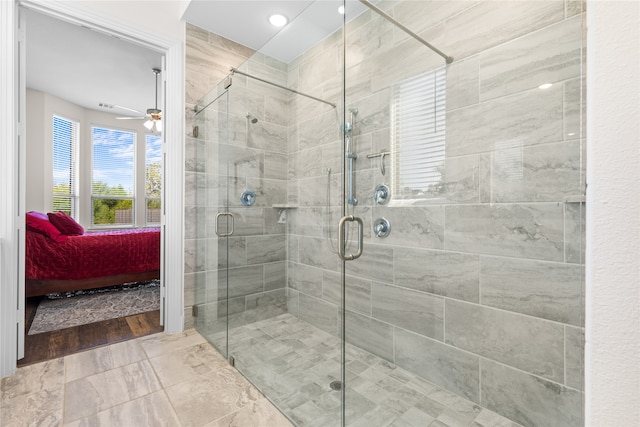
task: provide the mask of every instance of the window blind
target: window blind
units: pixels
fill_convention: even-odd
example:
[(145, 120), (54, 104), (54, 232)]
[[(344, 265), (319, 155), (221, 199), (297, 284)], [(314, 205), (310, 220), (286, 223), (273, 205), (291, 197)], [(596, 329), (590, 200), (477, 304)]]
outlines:
[(77, 169), (76, 154), (78, 145), (79, 123), (54, 115), (53, 120), (53, 190), (52, 209), (54, 212), (63, 211), (72, 217), (76, 217), (77, 179)]
[(445, 154), (446, 88), (446, 72), (444, 68), (424, 74), (396, 85), (392, 90), (391, 99), (391, 132), (393, 168), (393, 185), (397, 198), (412, 199), (439, 197), (442, 190)]

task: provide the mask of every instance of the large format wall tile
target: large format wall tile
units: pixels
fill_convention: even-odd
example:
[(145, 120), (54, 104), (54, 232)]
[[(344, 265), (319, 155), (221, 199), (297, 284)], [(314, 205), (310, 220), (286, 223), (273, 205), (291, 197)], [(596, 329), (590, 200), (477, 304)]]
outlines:
[[(355, 260), (346, 263), (346, 272), (351, 275), (369, 279), (378, 280), (387, 283), (391, 283), (393, 279), (393, 249), (382, 245), (368, 244), (363, 248), (363, 253), (361, 257)], [(356, 250), (355, 247), (348, 252)]]
[(264, 287), (263, 276), (263, 265), (252, 265), (254, 266), (249, 266), (234, 268), (230, 268), (226, 270), (219, 270), (220, 282), (224, 283), (224, 276), (228, 277), (228, 297), (232, 297), (248, 295), (262, 291)]
[(416, 332), (422, 335), (442, 341), (444, 337), (444, 299), (420, 292), (374, 282), (371, 290), (372, 310), (373, 317), (398, 327)]
[(449, 252), (414, 249), (395, 247), (394, 252), (394, 272), (393, 283), (400, 286), (449, 297), (478, 303), (479, 297), (479, 256)]
[(393, 326), (379, 321), (370, 317), (347, 311), (345, 315), (346, 342), (361, 348), (389, 361), (393, 361), (394, 352), (393, 349)]
[(316, 298), (300, 293), (299, 296), (299, 315), (300, 319), (305, 321), (331, 334), (336, 335), (338, 331), (338, 310), (337, 306)]
[(299, 263), (331, 270), (338, 270), (339, 266), (339, 259), (336, 253), (333, 252), (330, 244), (327, 239), (311, 237), (301, 237), (300, 236), (298, 246)]
[(544, 83), (555, 83), (580, 76), (581, 65), (582, 31), (581, 33), (582, 17), (578, 16), (545, 28), (544, 31), (538, 31), (486, 51), (480, 54), (480, 98), (484, 100), (535, 88)]
[[(353, 276), (346, 276), (345, 281), (345, 307), (348, 310), (371, 316), (371, 291), (372, 284), (370, 280), (363, 279)], [(323, 275), (323, 285), (322, 298), (330, 302), (339, 306), (342, 298), (342, 275), (338, 272), (325, 271)]]
[(577, 263), (584, 264), (585, 250), (585, 236), (586, 212), (585, 203), (564, 203), (565, 227), (565, 262), (572, 263)]
[(560, 382), (564, 380), (564, 329), (562, 325), (534, 318), (472, 304), (447, 299), (445, 306), (446, 342), (457, 347), (529, 372)]
[(320, 298), (322, 297), (323, 271), (320, 269), (297, 263), (289, 262), (288, 264), (287, 275), (288, 287), (298, 291), (302, 293)]
[(481, 385), (482, 405), (507, 417), (527, 427), (548, 426), (579, 427), (583, 425), (582, 418), (582, 401), (583, 397), (580, 392), (566, 388), (558, 384), (485, 359), (481, 359), (482, 381)]
[(441, 206), (409, 207), (374, 207), (372, 214), (373, 218), (383, 217), (389, 220), (392, 228), (389, 236), (375, 243), (438, 249), (444, 248), (444, 208)]
[(568, 196), (574, 196), (580, 193), (581, 159), (580, 152), (581, 146), (578, 140), (564, 142), (525, 147), (520, 146), (518, 141), (514, 141), (514, 145), (497, 148), (491, 155), (490, 200), (481, 200), (485, 202), (529, 202), (562, 201)]
[(583, 309), (582, 298), (582, 268), (578, 265), (507, 258), (481, 257), (480, 279), (481, 283), (481, 300), (482, 304), (529, 315), (578, 326), (582, 325), (582, 313)]
[(556, 85), (544, 91), (537, 89), (508, 96), (447, 112), (446, 123), (446, 153), (449, 157), (493, 151), (500, 147), (518, 145), (524, 146), (559, 141), (563, 140), (563, 88)]
[(446, 22), (445, 43), (440, 49), (445, 50), (449, 55), (460, 59), (541, 28), (564, 18), (564, 0), (549, 0), (545, 1), (482, 1), (447, 20)]
[(479, 358), (469, 353), (399, 328), (394, 328), (395, 364), (428, 380), (439, 386), (456, 393), (475, 402), (479, 402)]
[(286, 260), (286, 236), (282, 234), (280, 235), (256, 236), (246, 237), (247, 241), (247, 264), (262, 264)]
[(584, 349), (585, 343), (584, 329), (575, 327), (565, 326), (565, 351), (566, 363), (565, 384), (580, 391), (584, 390)]
[(564, 260), (563, 233), (563, 206), (551, 203), (540, 203), (538, 204), (454, 205), (446, 206), (445, 249), (449, 250), (545, 260), (560, 261)]
[(448, 111), (475, 104), (479, 102), (479, 79), (478, 56), (473, 56), (461, 61), (455, 61), (447, 67), (446, 78), (446, 95), (445, 104)]

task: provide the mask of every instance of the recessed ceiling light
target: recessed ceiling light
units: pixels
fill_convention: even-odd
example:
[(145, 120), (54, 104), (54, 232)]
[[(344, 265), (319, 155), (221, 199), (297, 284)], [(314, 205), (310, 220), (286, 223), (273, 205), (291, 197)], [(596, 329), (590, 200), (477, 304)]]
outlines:
[(550, 88), (553, 85), (550, 83), (545, 83), (538, 86), (539, 89), (544, 89), (542, 90)]
[(288, 20), (284, 15), (278, 14), (274, 14), (269, 17), (269, 22), (273, 25), (277, 27), (282, 27), (287, 24)]
[(338, 13), (344, 15), (345, 13), (345, 9), (344, 5), (340, 5), (338, 9)]

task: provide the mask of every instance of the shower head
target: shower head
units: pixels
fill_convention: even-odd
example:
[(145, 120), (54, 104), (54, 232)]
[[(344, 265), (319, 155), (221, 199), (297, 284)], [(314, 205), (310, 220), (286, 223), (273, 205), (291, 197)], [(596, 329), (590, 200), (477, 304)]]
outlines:
[(246, 116), (247, 120), (249, 120), (250, 123), (254, 124), (258, 122), (258, 120), (255, 116), (248, 112), (247, 112)]

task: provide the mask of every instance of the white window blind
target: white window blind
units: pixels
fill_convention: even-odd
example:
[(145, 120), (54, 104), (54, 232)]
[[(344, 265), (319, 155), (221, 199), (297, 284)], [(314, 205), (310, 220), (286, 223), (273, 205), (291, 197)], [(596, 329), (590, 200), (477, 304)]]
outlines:
[(135, 167), (135, 151), (136, 133), (98, 127), (92, 127), (92, 142), (93, 152), (92, 175), (92, 185), (93, 225), (134, 225)]
[(145, 137), (145, 180), (146, 214), (145, 216), (147, 224), (160, 224), (161, 206), (162, 182), (162, 140), (160, 136), (147, 134)]
[(53, 212), (62, 211), (77, 219), (77, 158), (77, 153), (79, 129), (79, 123), (54, 115), (53, 118), (53, 191), (52, 208)]
[(392, 89), (391, 100), (391, 129), (393, 176), (394, 197), (402, 199), (423, 199), (440, 197), (443, 189), (445, 152), (446, 88), (446, 72), (444, 68), (411, 79), (398, 84)]

